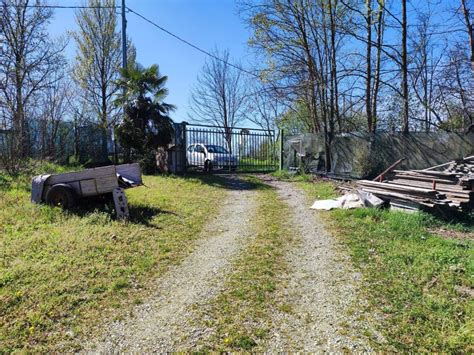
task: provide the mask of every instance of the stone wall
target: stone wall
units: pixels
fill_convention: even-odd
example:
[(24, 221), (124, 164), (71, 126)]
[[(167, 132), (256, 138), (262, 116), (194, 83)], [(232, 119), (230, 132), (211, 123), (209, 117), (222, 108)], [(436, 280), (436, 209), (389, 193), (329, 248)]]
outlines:
[[(331, 155), (331, 172), (340, 175), (345, 175), (355, 177), (366, 177), (375, 175), (402, 157), (407, 158), (397, 169), (421, 169), (474, 154), (474, 133), (467, 134), (442, 132), (432, 132), (428, 133), (416, 132), (407, 135), (384, 133), (371, 134), (365, 133), (349, 133), (338, 135), (333, 139)], [(322, 134), (302, 134), (294, 136), (287, 136), (284, 140), (284, 166), (287, 168), (301, 165), (301, 157), (312, 171), (324, 171), (324, 140)]]

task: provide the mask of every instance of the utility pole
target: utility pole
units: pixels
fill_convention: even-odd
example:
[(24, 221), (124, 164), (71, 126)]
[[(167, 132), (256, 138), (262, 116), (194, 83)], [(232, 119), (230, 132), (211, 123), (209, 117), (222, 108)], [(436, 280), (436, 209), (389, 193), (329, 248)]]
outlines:
[[(126, 19), (126, 9), (125, 0), (122, 0), (121, 6), (121, 10), (122, 38), (122, 68), (125, 69), (127, 68), (127, 43), (126, 28), (127, 24)], [(115, 136), (114, 127), (112, 130), (112, 139), (114, 147), (114, 163), (118, 165), (117, 146)], [(123, 113), (125, 116), (125, 108), (123, 108)]]
[(127, 25), (126, 16), (126, 9), (125, 0), (122, 0), (121, 10), (122, 20), (122, 51), (123, 61), (122, 66), (125, 70), (127, 67), (127, 42), (126, 29)]

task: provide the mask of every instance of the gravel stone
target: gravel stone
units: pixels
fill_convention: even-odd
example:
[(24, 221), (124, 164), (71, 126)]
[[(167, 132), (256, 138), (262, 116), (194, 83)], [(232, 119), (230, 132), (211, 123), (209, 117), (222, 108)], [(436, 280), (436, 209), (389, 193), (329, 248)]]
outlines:
[(193, 253), (186, 258), (180, 265), (170, 268), (166, 275), (156, 281), (156, 290), (151, 298), (134, 308), (130, 317), (107, 325), (102, 336), (86, 345), (84, 353), (112, 353), (131, 352), (135, 353), (152, 352), (167, 352), (182, 349), (185, 341), (185, 349), (193, 348), (196, 342), (207, 330), (193, 329), (191, 321), (194, 317), (194, 310), (217, 295), (223, 286), (225, 276), (233, 260), (241, 251), (252, 234), (248, 223), (255, 212), (255, 192), (245, 189), (246, 185), (230, 175), (229, 193), (223, 202), (219, 213), (207, 226), (203, 232), (204, 239), (197, 245)]
[(326, 231), (316, 211), (310, 210), (307, 196), (292, 183), (277, 181), (266, 181), (276, 188), (280, 196), (290, 207), (291, 213), (289, 217), (290, 224), (300, 240), (287, 254), (287, 260), (292, 271), (281, 280), (285, 286), (278, 296), (280, 304), (290, 306), (290, 312), (275, 309), (272, 313), (273, 330), (269, 342), (262, 347), (270, 353), (278, 352), (296, 351), (311, 352), (372, 352), (366, 334), (375, 334), (368, 324), (359, 320), (363, 314), (356, 307), (364, 302), (358, 298), (357, 290), (362, 276), (352, 269), (349, 256), (345, 255), (335, 239)]

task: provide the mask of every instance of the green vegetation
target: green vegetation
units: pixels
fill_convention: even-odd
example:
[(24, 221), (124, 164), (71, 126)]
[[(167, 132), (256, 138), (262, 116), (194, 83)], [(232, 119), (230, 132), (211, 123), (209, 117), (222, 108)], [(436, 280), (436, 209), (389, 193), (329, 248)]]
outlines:
[(270, 329), (270, 325), (266, 322), (270, 317), (269, 311), (277, 305), (274, 294), (278, 284), (278, 276), (288, 271), (284, 256), (285, 250), (290, 243), (294, 242), (284, 222), (288, 213), (288, 208), (285, 203), (279, 200), (276, 192), (267, 186), (260, 183), (256, 179), (252, 179), (260, 188), (258, 194), (258, 208), (252, 224), (256, 231), (256, 235), (239, 258), (233, 264), (233, 272), (227, 276), (225, 289), (214, 301), (207, 322), (208, 327), (215, 329), (216, 333), (209, 344), (203, 344), (206, 350), (228, 351), (251, 350), (257, 345), (258, 340), (265, 338)]
[[(248, 171), (269, 171), (273, 170), (277, 168), (278, 163), (276, 159), (267, 158), (243, 157), (239, 160), (238, 170), (243, 172)], [(268, 154), (262, 154), (265, 155), (270, 155)]]
[[(65, 212), (57, 208), (30, 204), (29, 175), (13, 178), (2, 176), (0, 183), (0, 353), (17, 350), (56, 351), (76, 349), (73, 341), (92, 332), (95, 325), (106, 317), (120, 317), (127, 311), (127, 305), (138, 302), (147, 295), (149, 282), (160, 276), (168, 266), (179, 261), (190, 252), (207, 217), (213, 215), (224, 192), (219, 187), (219, 177), (210, 177), (205, 181), (195, 178), (144, 176), (144, 182), (148, 186), (127, 190), (131, 215), (131, 220), (127, 223), (114, 220), (103, 202), (72, 212)], [(40, 171), (52, 171), (60, 169), (53, 165), (41, 167)], [(59, 347), (59, 343), (66, 344), (66, 348)], [(195, 207), (205, 205), (205, 209)]]
[[(369, 300), (368, 312), (383, 315), (379, 326), (389, 345), (400, 351), (409, 352), (472, 352), (474, 341), (474, 304), (472, 298), (474, 267), (473, 243), (471, 241), (451, 240), (436, 235), (435, 227), (467, 233), (474, 232), (474, 227), (456, 224), (448, 224), (423, 213), (411, 214), (386, 210), (365, 209), (335, 210), (322, 214), (335, 235), (348, 246), (354, 264), (363, 271), (365, 284), (365, 297)], [(330, 186), (326, 183), (309, 184), (304, 182), (304, 187), (312, 196), (331, 197)]]
[(287, 170), (278, 170), (274, 172), (270, 174), (270, 175), (279, 180), (297, 182), (308, 182), (313, 181), (314, 177), (313, 175), (302, 173), (292, 173)]
[(131, 64), (126, 68), (120, 70), (121, 76), (117, 83), (121, 90), (114, 102), (117, 107), (124, 107), (125, 115), (124, 119), (116, 128), (117, 136), (121, 146), (125, 149), (126, 161), (129, 161), (131, 152), (140, 157), (141, 169), (146, 173), (154, 173), (156, 169), (156, 149), (167, 146), (172, 141), (173, 123), (168, 114), (176, 107), (164, 102), (168, 92), (165, 86), (168, 77), (160, 75), (158, 65), (154, 64), (147, 69), (138, 64)]

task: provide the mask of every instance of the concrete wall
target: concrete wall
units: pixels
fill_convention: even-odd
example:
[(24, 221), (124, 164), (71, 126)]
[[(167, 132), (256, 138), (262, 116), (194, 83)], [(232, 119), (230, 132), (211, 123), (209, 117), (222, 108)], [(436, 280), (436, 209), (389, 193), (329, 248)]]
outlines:
[[(400, 134), (379, 133), (375, 134), (361, 133), (349, 133), (336, 136), (333, 141), (331, 155), (331, 172), (337, 174), (358, 177), (374, 175), (383, 170), (397, 160), (403, 157), (408, 159), (399, 165), (398, 169), (421, 169), (474, 154), (474, 133), (464, 134), (442, 132), (420, 133)], [(324, 171), (324, 140), (322, 134), (300, 134), (302, 135), (284, 137), (284, 164), (286, 168), (293, 166), (299, 166), (301, 156), (307, 156), (306, 161), (311, 170)]]

